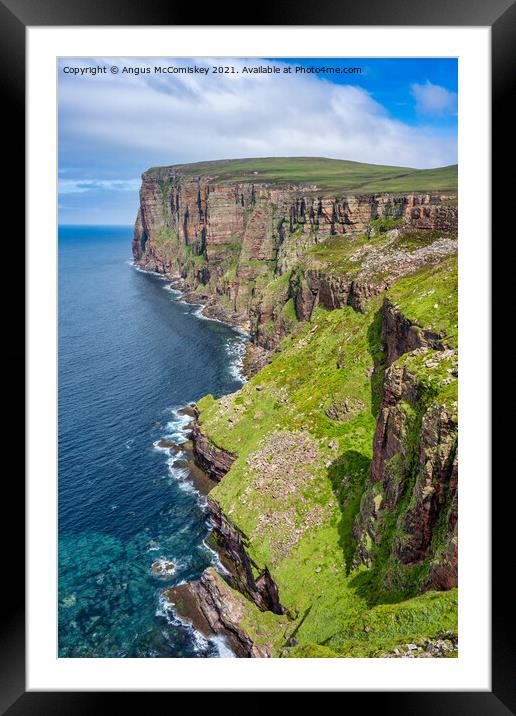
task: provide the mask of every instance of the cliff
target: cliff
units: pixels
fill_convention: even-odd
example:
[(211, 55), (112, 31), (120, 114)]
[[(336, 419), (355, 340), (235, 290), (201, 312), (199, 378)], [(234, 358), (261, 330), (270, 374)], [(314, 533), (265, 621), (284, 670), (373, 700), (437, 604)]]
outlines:
[(224, 578), (209, 570), (198, 581), (172, 590), (169, 597), (182, 617), (191, 620), (204, 634), (224, 634), (240, 657), (453, 655), (456, 649), (457, 607), (457, 209), (453, 193), (330, 193), (319, 190), (317, 186), (191, 175), (193, 170), (170, 168), (150, 171), (144, 176), (133, 250), (140, 266), (165, 273), (206, 304), (208, 311), (250, 328), (261, 369), (237, 392), (215, 401), (211, 395), (198, 401), (194, 437), (196, 462), (217, 481), (208, 501), (213, 531), (210, 539), (227, 571)]
[(190, 624), (207, 639), (222, 633), (237, 657), (260, 658), (269, 658), (275, 656), (280, 645), (287, 623), (286, 619), (282, 620), (269, 613), (264, 614), (251, 602), (237, 592), (231, 589), (214, 569), (208, 568), (198, 581), (180, 585), (165, 591), (166, 598), (173, 604), (180, 619)]
[[(389, 227), (409, 227), (429, 233), (437, 231), (446, 236), (457, 232), (457, 210), (453, 193), (431, 192), (329, 193), (317, 184), (265, 182), (259, 180), (260, 171), (228, 178), (227, 163), (203, 164), (205, 175), (192, 174), (196, 166), (154, 168), (143, 174), (139, 210), (134, 232), (133, 251), (135, 262), (143, 268), (163, 273), (176, 281), (192, 300), (206, 304), (205, 313), (242, 326), (251, 332), (254, 342), (266, 349), (273, 349), (299, 320), (307, 320), (318, 301), (330, 309), (349, 303), (360, 307), (372, 296), (386, 288), (380, 271), (355, 276), (353, 271), (335, 281), (332, 271), (328, 276), (315, 251), (314, 266), (306, 265), (300, 275), (300, 259), (331, 237), (352, 241), (363, 234), (370, 238)], [(307, 162), (301, 166), (307, 171)]]

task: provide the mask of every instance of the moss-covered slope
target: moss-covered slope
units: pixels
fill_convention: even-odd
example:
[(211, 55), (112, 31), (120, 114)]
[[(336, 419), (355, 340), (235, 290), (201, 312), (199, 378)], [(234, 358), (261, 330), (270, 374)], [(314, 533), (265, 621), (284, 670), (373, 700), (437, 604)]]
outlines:
[[(296, 656), (376, 656), (405, 642), (418, 643), (457, 629), (457, 595), (445, 578), (455, 570), (450, 546), (455, 539), (456, 506), (453, 482), (454, 447), (456, 439), (456, 319), (457, 291), (455, 259), (444, 258), (395, 283), (385, 296), (372, 297), (359, 313), (349, 306), (330, 311), (315, 306), (309, 322), (299, 322), (269, 364), (238, 392), (216, 401), (209, 395), (199, 402), (199, 428), (214, 444), (238, 457), (210, 496), (241, 536), (256, 577), (266, 568), (278, 589), (279, 599), (289, 618), (288, 628), (282, 619), (282, 649), (274, 639), (273, 653)], [(427, 510), (432, 514), (423, 538), (412, 527)], [(396, 349), (389, 350), (393, 322), (405, 322), (396, 334)], [(403, 336), (411, 336), (403, 351)], [(435, 584), (442, 591), (426, 591)]]

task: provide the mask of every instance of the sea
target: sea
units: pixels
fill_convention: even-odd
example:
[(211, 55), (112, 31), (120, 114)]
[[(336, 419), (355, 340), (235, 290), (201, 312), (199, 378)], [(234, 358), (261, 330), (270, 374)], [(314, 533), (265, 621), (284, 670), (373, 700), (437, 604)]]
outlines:
[[(205, 542), (210, 532), (205, 495), (196, 488), (180, 445), (187, 445), (190, 416), (181, 411), (209, 392), (217, 398), (242, 386), (241, 364), (245, 334), (229, 325), (203, 317), (201, 307), (185, 303), (166, 278), (134, 267), (131, 252), (132, 226), (60, 226), (59, 233), (58, 508), (58, 656), (64, 658), (148, 657), (165, 658), (228, 658), (234, 656), (222, 638), (206, 639), (178, 617), (162, 593), (169, 587), (199, 578), (205, 568), (219, 565), (217, 556)], [(159, 576), (150, 569), (158, 561), (174, 565)], [(173, 451), (157, 446), (162, 439), (175, 445)]]

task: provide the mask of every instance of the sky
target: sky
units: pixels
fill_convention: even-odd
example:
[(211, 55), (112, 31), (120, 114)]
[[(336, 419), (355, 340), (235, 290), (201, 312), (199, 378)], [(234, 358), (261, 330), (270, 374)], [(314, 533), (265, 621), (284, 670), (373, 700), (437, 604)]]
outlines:
[[(457, 163), (457, 59), (299, 58), (241, 59), (108, 57), (103, 58), (60, 59), (58, 69), (59, 115), (58, 125), (59, 217), (60, 224), (131, 224), (136, 216), (141, 175), (148, 167), (218, 159), (279, 156), (315, 156), (425, 169)], [(296, 68), (360, 68), (361, 73), (319, 73), (295, 72)], [(190, 67), (210, 69), (208, 73), (177, 74), (176, 69)], [(280, 68), (276, 73), (246, 73), (244, 68)], [(212, 73), (213, 65), (236, 68), (232, 73)], [(172, 72), (154, 73), (155, 66), (172, 68)], [(95, 68), (106, 69), (93, 75)]]

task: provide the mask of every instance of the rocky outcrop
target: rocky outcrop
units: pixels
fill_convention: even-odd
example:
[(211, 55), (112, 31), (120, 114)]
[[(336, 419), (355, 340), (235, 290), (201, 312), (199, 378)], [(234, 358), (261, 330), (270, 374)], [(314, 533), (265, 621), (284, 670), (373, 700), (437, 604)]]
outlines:
[(228, 570), (232, 586), (248, 597), (263, 611), (270, 611), (276, 614), (282, 614), (286, 612), (285, 608), (281, 605), (277, 587), (272, 578), (268, 569), (259, 570), (249, 557), (245, 549), (245, 535), (235, 528), (216, 501), (209, 499), (208, 503), (213, 532), (211, 542), (217, 549), (224, 567)]
[[(287, 610), (281, 605), (277, 587), (267, 568), (259, 570), (250, 558), (245, 549), (246, 538), (231, 522), (221, 509), (217, 502), (208, 497), (208, 506), (212, 527), (209, 542), (219, 555), (224, 571), (224, 578), (211, 568), (204, 571), (199, 580), (182, 584), (165, 591), (164, 595), (180, 619), (190, 624), (205, 637), (222, 636), (238, 657), (266, 658), (274, 656), (277, 650), (263, 638), (263, 633), (255, 634), (247, 619), (254, 609), (278, 615), (285, 615)], [(219, 481), (231, 466), (222, 455), (229, 455), (223, 451), (214, 449), (196, 424), (193, 431), (194, 454), (199, 465), (211, 476)]]
[[(455, 506), (450, 512), (450, 521), (448, 531), (447, 542), (443, 551), (436, 560), (431, 563), (428, 576), (423, 585), (424, 590), (436, 590), (443, 591), (451, 589), (457, 586), (458, 582), (458, 551), (457, 520), (457, 507)], [(455, 526), (450, 525), (453, 522)]]
[[(425, 412), (422, 418), (416, 461), (416, 477), (408, 507), (405, 511), (399, 525), (399, 530), (393, 546), (393, 554), (403, 564), (409, 565), (421, 563), (425, 558), (434, 536), (434, 531), (441, 512), (456, 497), (457, 481), (457, 462), (456, 458), (457, 442), (457, 429), (456, 414), (446, 406), (437, 403), (431, 405)], [(454, 507), (450, 507), (455, 522), (457, 516)], [(450, 527), (450, 513), (445, 520)]]
[(217, 635), (225, 638), (237, 657), (266, 658), (273, 656), (271, 646), (266, 643), (260, 644), (244, 627), (249, 608), (246, 598), (232, 590), (213, 569), (209, 568), (203, 572), (200, 580), (177, 586), (165, 592), (165, 597), (174, 608), (179, 618), (190, 624), (207, 639)]
[[(252, 561), (245, 550), (246, 537), (238, 530), (224, 514), (215, 500), (208, 498), (208, 507), (213, 530), (209, 540), (219, 554), (222, 563), (228, 572), (227, 576), (232, 586), (253, 601), (259, 609), (277, 614), (286, 613), (280, 602), (278, 590), (267, 568), (260, 571)], [(237, 456), (217, 447), (203, 434), (200, 424), (195, 420), (192, 433), (194, 456), (197, 464), (212, 480), (220, 481), (229, 470)]]
[(452, 497), (445, 517), (443, 526), (444, 534), (441, 547), (430, 564), (427, 577), (423, 585), (425, 589), (442, 590), (447, 590), (457, 586), (458, 578), (458, 461), (456, 452), (449, 482), (449, 492)]
[(214, 481), (219, 482), (229, 470), (236, 457), (235, 455), (215, 446), (209, 438), (203, 434), (198, 422), (194, 422), (192, 434), (194, 458), (198, 466)]
[(347, 276), (330, 276), (322, 270), (314, 269), (309, 269), (302, 272), (298, 271), (291, 280), (291, 287), (298, 319), (304, 321), (309, 321), (315, 307), (320, 304), (331, 310), (349, 305), (352, 285)]
[[(414, 239), (408, 243), (403, 226), (382, 233), (382, 241), (369, 242), (350, 241), (345, 251), (335, 242), (327, 251), (323, 248), (306, 256), (300, 266), (291, 276), (289, 294), (293, 296), (299, 320), (309, 320), (315, 307), (320, 304), (330, 311), (350, 304), (356, 311), (364, 312), (372, 298), (385, 292), (398, 280), (430, 265), (437, 264), (457, 251), (457, 239), (453, 236), (430, 238), (418, 232), (410, 234)], [(426, 338), (406, 335), (411, 327), (409, 323), (397, 326), (398, 318), (393, 316), (393, 326), (386, 325), (386, 338), (393, 327), (403, 333), (398, 339), (401, 344), (397, 356), (405, 352), (404, 343), (411, 339), (414, 347), (435, 343), (436, 339), (429, 331), (425, 331)], [(416, 333), (418, 327), (414, 325), (411, 332)]]
[(448, 589), (457, 586), (457, 419), (456, 401), (442, 396), (457, 379), (457, 353), (445, 342), (445, 336), (426, 329), (410, 320), (386, 297), (381, 308), (382, 327), (381, 334), (386, 352), (386, 368), (382, 403), (377, 420), (369, 482), (364, 495), (354, 534), (358, 544), (354, 563), (373, 563), (375, 550), (385, 539), (386, 523), (396, 523), (389, 548), (390, 556), (383, 575), (384, 586), (399, 586), (400, 573), (395, 564), (410, 566), (426, 564), (426, 571), (419, 580), (418, 589)]
[(386, 298), (382, 306), (382, 339), (387, 350), (386, 365), (390, 366), (395, 360), (404, 354), (420, 348), (426, 347), (438, 350), (444, 350), (447, 346), (444, 336), (426, 329), (410, 320)]
[(428, 202), (422, 203), (414, 203), (411, 207), (406, 210), (405, 214), (410, 223), (418, 230), (428, 231), (436, 230), (451, 233), (457, 233), (457, 206), (452, 206), (445, 204), (439, 204)]
[(245, 345), (245, 349), (243, 361), (243, 372), (246, 377), (250, 378), (260, 371), (270, 360), (271, 352), (264, 347), (248, 341)]
[(426, 638), (417, 643), (402, 644), (387, 652), (379, 653), (379, 658), (449, 658), (458, 655), (458, 635), (452, 632), (445, 633), (432, 638)]
[(381, 280), (376, 283), (351, 279), (348, 275), (333, 275), (321, 269), (308, 269), (293, 279), (292, 286), (298, 320), (309, 321), (316, 305), (321, 305), (330, 310), (341, 308), (350, 304), (356, 311), (363, 311), (371, 298), (384, 292), (389, 286), (388, 282)]
[(357, 545), (354, 564), (366, 563), (375, 567), (385, 589), (412, 589), (419, 592), (429, 589), (449, 589), (457, 585), (457, 404), (452, 388), (456, 387), (457, 359), (455, 350), (434, 351), (423, 347), (406, 354), (392, 363), (386, 372), (382, 404), (377, 421), (369, 482), (366, 486), (354, 532)]

